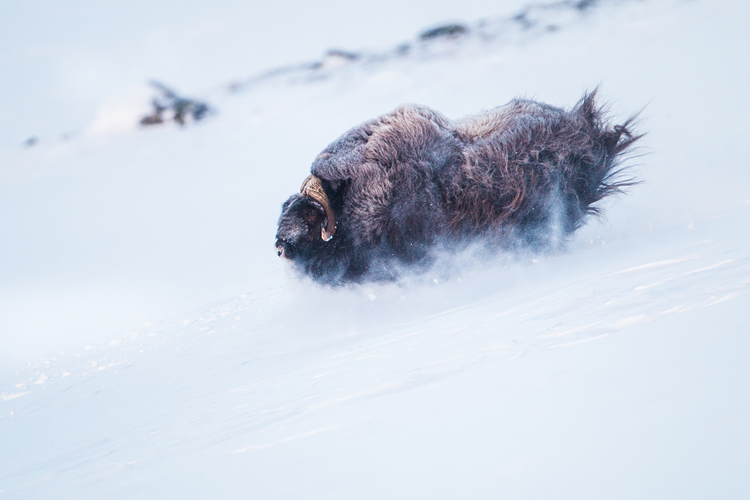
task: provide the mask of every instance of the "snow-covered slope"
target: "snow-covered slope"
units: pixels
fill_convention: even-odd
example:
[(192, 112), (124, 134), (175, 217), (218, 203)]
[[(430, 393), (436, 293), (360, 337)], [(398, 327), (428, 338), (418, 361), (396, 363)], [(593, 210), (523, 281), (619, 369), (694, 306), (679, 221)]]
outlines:
[[(283, 75), (255, 82), (240, 92), (223, 91), (231, 82), (218, 74), (214, 90), (199, 95), (218, 108), (218, 115), (188, 128), (135, 129), (134, 123), (149, 97), (142, 87), (129, 88), (100, 108), (99, 116), (75, 138), (0, 151), (1, 314), (0, 497), (15, 498), (611, 498), (745, 498), (750, 492), (750, 398), (746, 386), (750, 348), (750, 170), (743, 153), (750, 136), (747, 98), (750, 6), (739, 0), (664, 1), (601, 2), (593, 7), (540, 14), (559, 29), (523, 29), (498, 37), (469, 36), (387, 60), (364, 60), (331, 68), (317, 77)], [(633, 172), (645, 182), (606, 204), (606, 220), (591, 220), (561, 254), (474, 260), (470, 251), (451, 265), (463, 270), (445, 279), (445, 272), (399, 285), (373, 285), (337, 290), (323, 289), (290, 275), (272, 250), (280, 203), (298, 188), (316, 154), (346, 128), (407, 102), (426, 104), (455, 119), (521, 95), (568, 107), (597, 84), (619, 119), (643, 108), (641, 128), (648, 133)], [(386, 54), (399, 42), (394, 38), (369, 53)], [(414, 32), (434, 21), (412, 14)], [(515, 26), (506, 15), (481, 26)]]

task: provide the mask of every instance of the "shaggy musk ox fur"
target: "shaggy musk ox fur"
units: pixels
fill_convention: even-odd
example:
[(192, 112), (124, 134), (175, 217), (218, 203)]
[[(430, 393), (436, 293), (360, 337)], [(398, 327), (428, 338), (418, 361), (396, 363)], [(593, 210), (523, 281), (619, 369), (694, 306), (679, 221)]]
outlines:
[(592, 204), (634, 182), (617, 178), (623, 155), (639, 137), (631, 132), (632, 118), (617, 126), (609, 126), (593, 92), (585, 95), (570, 111), (529, 100), (513, 100), (509, 104), (454, 123), (429, 108), (409, 105), (354, 128), (327, 147), (315, 160), (300, 193), (284, 202), (276, 239), (277, 252), (319, 282), (337, 284), (354, 281), (395, 279), (405, 266), (428, 267), (435, 246), (451, 248), (479, 239), (495, 247), (506, 248), (520, 245), (538, 250), (551, 247), (581, 226), (587, 214), (599, 212)]

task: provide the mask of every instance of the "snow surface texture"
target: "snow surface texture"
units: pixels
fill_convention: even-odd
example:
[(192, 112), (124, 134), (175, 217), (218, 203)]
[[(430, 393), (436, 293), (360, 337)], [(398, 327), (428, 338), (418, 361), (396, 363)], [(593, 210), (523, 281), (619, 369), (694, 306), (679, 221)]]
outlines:
[[(747, 498), (750, 494), (750, 338), (750, 170), (743, 147), (750, 140), (749, 113), (750, 5), (742, 0), (603, 2), (583, 12), (565, 11), (556, 30), (518, 30), (512, 37), (487, 40), (471, 35), (419, 54), (370, 63), (342, 64), (319, 79), (275, 77), (229, 93), (223, 83), (243, 75), (228, 63), (214, 81), (222, 90), (201, 94), (187, 82), (165, 81), (217, 107), (219, 114), (191, 127), (135, 128), (149, 97), (146, 86), (122, 90), (76, 137), (0, 149), (0, 318), (0, 498), (656, 498)], [(599, 85), (620, 119), (643, 107), (644, 153), (634, 171), (645, 183), (605, 205), (606, 220), (592, 220), (558, 256), (499, 257), (478, 263), (468, 251), (458, 263), (461, 272), (403, 284), (328, 291), (291, 276), (273, 252), (273, 236), (281, 202), (300, 185), (314, 156), (343, 130), (407, 101), (428, 105), (455, 119), (521, 95), (558, 105), (573, 105), (584, 89)], [(411, 10), (412, 33), (431, 22)], [(390, 53), (401, 35), (371, 53)]]

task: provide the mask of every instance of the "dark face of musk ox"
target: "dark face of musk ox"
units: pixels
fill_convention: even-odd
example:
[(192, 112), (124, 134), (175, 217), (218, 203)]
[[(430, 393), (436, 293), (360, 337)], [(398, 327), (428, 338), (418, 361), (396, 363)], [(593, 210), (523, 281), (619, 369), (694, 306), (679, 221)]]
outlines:
[(321, 237), (321, 230), (327, 222), (325, 211), (322, 205), (308, 197), (295, 194), (288, 199), (283, 205), (276, 235), (276, 248), (279, 256), (292, 261), (303, 259), (319, 251), (325, 243)]
[(323, 239), (328, 222), (323, 205), (308, 196), (294, 194), (283, 204), (276, 239), (276, 249), (279, 256), (292, 263), (294, 267), (321, 283), (336, 285), (360, 279), (369, 269), (369, 253), (355, 250), (352, 246), (344, 228), (339, 228), (328, 241)]

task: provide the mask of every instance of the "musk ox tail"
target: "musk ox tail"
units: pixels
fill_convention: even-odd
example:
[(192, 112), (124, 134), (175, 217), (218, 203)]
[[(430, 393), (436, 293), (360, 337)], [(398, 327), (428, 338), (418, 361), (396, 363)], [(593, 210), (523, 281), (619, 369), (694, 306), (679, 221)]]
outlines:
[(606, 123), (606, 108), (597, 104), (597, 89), (583, 96), (571, 112), (584, 122), (584, 134), (590, 138), (592, 145), (585, 157), (579, 159), (579, 172), (574, 181), (574, 190), (578, 198), (580, 207), (584, 213), (600, 215), (600, 209), (593, 204), (612, 194), (621, 193), (623, 189), (639, 183), (635, 179), (626, 175), (621, 167), (623, 155), (630, 151), (634, 143), (644, 135), (632, 132), (638, 115), (633, 115), (620, 125), (611, 126)]

